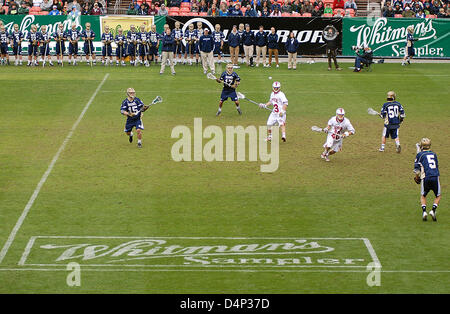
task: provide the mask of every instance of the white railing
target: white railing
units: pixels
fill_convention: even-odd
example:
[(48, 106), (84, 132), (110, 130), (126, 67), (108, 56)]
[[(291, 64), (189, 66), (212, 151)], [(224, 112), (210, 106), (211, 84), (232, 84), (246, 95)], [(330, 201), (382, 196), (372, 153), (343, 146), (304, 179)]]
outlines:
[(114, 7), (114, 14), (118, 14), (118, 10), (120, 6), (121, 2), (121, 0), (116, 0)]

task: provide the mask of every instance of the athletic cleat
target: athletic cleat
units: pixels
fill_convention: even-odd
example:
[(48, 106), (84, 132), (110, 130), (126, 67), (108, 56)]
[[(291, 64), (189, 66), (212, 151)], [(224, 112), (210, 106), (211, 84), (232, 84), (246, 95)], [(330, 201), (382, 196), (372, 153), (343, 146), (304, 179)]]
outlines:
[(242, 110), (241, 112), (240, 108), (237, 108), (237, 110), (240, 116), (241, 114), (242, 116)]
[(327, 154), (323, 154), (322, 152), (321, 157), (321, 158), (328, 162), (330, 161)]
[(410, 61), (409, 60), (407, 61), (408, 65), (410, 65)]
[(386, 150), (383, 148), (379, 148), (378, 152), (379, 151), (380, 152), (384, 152)]
[(436, 215), (434, 211), (432, 210), (430, 210), (429, 213), (430, 217), (431, 216), (433, 221), (437, 221)]
[(142, 148), (142, 143), (140, 143), (138, 142), (137, 146), (138, 148)]
[(286, 138), (284, 137), (282, 137), (282, 141), (285, 142), (286, 142)]
[(221, 113), (220, 109), (218, 112), (217, 110), (216, 116), (219, 116)]
[(129, 142), (132, 143), (133, 141), (133, 135), (130, 135), (129, 138)]
[(398, 145), (396, 148), (396, 152), (399, 153), (401, 152), (401, 145)]
[(426, 211), (423, 211), (422, 219), (423, 221), (427, 221), (427, 215)]

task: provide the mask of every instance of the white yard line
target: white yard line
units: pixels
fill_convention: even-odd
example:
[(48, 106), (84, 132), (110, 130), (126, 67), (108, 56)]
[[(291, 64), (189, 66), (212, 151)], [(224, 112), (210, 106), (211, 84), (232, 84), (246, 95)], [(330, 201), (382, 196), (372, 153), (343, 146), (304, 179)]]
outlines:
[(69, 132), (62, 144), (59, 148), (41, 179), (37, 185), (34, 191), (17, 222), (10, 234), (5, 244), (0, 252), (0, 264), (1, 264), (9, 249), (35, 201), (38, 196), (41, 189), (54, 167), (54, 166), (65, 147), (72, 136), (75, 130), (93, 101), (110, 74), (108, 72), (104, 77), (91, 97), (88, 102), (83, 109), (81, 113)]

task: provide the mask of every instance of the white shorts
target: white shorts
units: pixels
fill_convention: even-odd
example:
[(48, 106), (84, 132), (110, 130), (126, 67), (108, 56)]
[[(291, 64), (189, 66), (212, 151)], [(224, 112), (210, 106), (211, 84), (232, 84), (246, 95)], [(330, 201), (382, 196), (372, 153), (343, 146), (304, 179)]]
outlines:
[(284, 117), (280, 117), (278, 113), (274, 113), (272, 112), (269, 117), (267, 121), (267, 126), (271, 126), (278, 125), (278, 126), (285, 125), (286, 123), (286, 113), (282, 116)]
[(332, 136), (332, 134), (328, 134), (327, 139), (323, 146), (324, 147), (329, 147), (331, 151), (332, 150), (336, 152), (341, 151), (342, 149), (343, 139), (335, 140)]

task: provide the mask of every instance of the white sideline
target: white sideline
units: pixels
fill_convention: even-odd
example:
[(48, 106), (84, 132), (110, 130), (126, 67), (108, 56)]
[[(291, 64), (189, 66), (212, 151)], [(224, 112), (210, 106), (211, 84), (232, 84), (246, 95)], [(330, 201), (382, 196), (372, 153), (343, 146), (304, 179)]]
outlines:
[(17, 222), (10, 234), (5, 244), (0, 252), (0, 264), (1, 264), (16, 236), (23, 223), (36, 199), (42, 187), (46, 181), (59, 157), (61, 153), (72, 136), (75, 130), (93, 101), (108, 77), (110, 73), (107, 73), (85, 106), (60, 147), (54, 156), (52, 160), (47, 169), (41, 178), (34, 191)]

